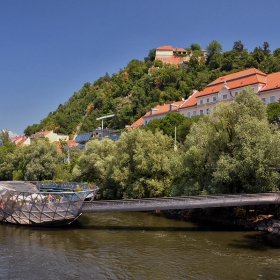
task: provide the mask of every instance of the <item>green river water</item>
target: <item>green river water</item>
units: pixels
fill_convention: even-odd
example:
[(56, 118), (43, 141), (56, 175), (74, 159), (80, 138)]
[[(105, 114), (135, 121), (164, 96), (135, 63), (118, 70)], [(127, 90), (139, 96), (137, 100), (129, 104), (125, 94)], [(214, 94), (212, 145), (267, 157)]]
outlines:
[(280, 279), (280, 249), (264, 243), (260, 232), (234, 231), (218, 230), (214, 228), (202, 228), (188, 222), (169, 219), (153, 213), (111, 213), (82, 215), (76, 224), (65, 228), (34, 228), (4, 224), (0, 224), (0, 279), (161, 279)]

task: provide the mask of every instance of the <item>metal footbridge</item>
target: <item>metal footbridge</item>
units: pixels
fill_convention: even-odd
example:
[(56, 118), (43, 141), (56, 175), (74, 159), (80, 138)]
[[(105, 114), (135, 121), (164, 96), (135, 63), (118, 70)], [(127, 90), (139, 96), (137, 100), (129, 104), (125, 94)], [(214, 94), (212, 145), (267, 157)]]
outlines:
[(133, 199), (97, 201), (84, 202), (80, 211), (80, 213), (89, 213), (112, 212), (146, 211), (180, 209), (203, 208), (219, 207), (238, 206), (263, 205), (274, 204), (280, 204), (280, 192), (272, 192), (270, 193), (248, 194), (224, 195), (193, 196), (168, 197), (164, 198)]

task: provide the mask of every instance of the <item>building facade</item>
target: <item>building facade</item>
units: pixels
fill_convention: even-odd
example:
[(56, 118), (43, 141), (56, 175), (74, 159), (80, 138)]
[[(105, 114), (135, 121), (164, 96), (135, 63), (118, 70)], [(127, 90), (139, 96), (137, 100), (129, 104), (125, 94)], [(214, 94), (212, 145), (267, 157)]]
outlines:
[[(186, 50), (183, 48), (174, 48), (171, 46), (161, 46), (156, 49), (156, 55), (155, 60), (159, 60), (163, 62), (164, 63), (168, 63), (177, 65), (182, 63), (186, 61), (189, 61), (191, 56), (192, 56), (192, 52), (188, 54)], [(206, 56), (206, 52), (205, 50), (201, 50), (202, 54), (205, 56)]]
[(220, 77), (211, 83), (201, 92), (196, 92), (181, 106), (179, 110), (182, 115), (189, 117), (199, 115), (206, 115), (216, 106), (217, 102), (231, 102), (245, 86), (250, 86), (254, 91), (263, 101), (265, 105), (278, 101), (280, 94), (280, 88), (278, 88), (278, 82), (280, 86), (280, 72), (268, 75), (254, 68), (246, 70)]
[[(250, 68), (242, 71), (217, 78), (216, 80), (207, 85), (207, 87), (202, 91), (193, 91), (192, 95), (188, 99), (177, 102), (171, 102), (168, 107), (159, 105), (152, 109), (141, 118), (131, 125), (130, 128), (135, 128), (134, 124), (138, 126), (145, 125), (152, 119), (165, 117), (168, 112), (174, 112), (176, 111), (185, 116), (190, 117), (200, 115), (206, 115), (210, 113), (211, 109), (215, 108), (218, 102), (231, 102), (244, 87), (248, 86), (252, 87), (255, 93), (261, 98), (265, 105), (276, 102), (280, 99), (280, 72), (270, 74), (266, 74), (254, 68)], [(173, 103), (177, 107), (172, 107)]]

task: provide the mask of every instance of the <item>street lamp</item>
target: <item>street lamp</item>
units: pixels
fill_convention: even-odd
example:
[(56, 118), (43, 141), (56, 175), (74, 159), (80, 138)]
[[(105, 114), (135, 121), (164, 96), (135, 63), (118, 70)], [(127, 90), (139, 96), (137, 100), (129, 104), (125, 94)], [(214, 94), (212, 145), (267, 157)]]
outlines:
[(177, 147), (176, 140), (177, 132), (176, 131), (177, 123), (174, 123), (174, 131), (175, 129), (174, 134), (174, 151), (177, 151)]
[(110, 114), (112, 115), (103, 116), (95, 119), (98, 120), (102, 120), (102, 139), (103, 137), (103, 120), (107, 118), (110, 118), (115, 116), (115, 114)]

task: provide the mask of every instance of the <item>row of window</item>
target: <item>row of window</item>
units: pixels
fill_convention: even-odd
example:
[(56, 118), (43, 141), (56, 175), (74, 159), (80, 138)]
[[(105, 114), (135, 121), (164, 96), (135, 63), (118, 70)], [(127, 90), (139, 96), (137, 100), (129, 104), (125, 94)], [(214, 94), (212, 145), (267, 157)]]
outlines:
[[(274, 103), (275, 101), (275, 96), (270, 96), (269, 99), (269, 103), (266, 103), (266, 98), (261, 98), (265, 105), (267, 104)], [(195, 116), (197, 115), (197, 111), (193, 111), (191, 116), (191, 112), (189, 112), (187, 113), (187, 117)], [(200, 115), (204, 115), (204, 110), (202, 109), (200, 109), (198, 113)], [(224, 94), (222, 97), (223, 100), (226, 100), (227, 98), (227, 94)], [(206, 115), (208, 115), (210, 113), (209, 108), (205, 110)], [(210, 103), (210, 98), (207, 98), (206, 101), (206, 103)], [(214, 101), (212, 102), (216, 102), (216, 97), (214, 96), (212, 100)], [(200, 100), (200, 105), (203, 104), (203, 100), (204, 99)], [(234, 96), (237, 96), (238, 92), (236, 92), (235, 91)], [(145, 121), (145, 124), (147, 124), (147, 121)], [(280, 96), (279, 94), (279, 98), (280, 100)], [(182, 115), (184, 115), (183, 113)]]
[[(267, 104), (265, 96), (264, 98), (261, 98), (264, 103), (264, 105), (276, 102), (275, 97), (276, 96), (271, 96), (269, 97), (269, 101)], [(280, 100), (280, 96), (279, 94), (279, 98)]]
[[(222, 96), (222, 100), (226, 100), (228, 99), (228, 95), (227, 94), (223, 94)], [(217, 101), (217, 97), (215, 96), (212, 97), (212, 102), (216, 102)], [(202, 105), (204, 101), (205, 100), (201, 99), (200, 98), (199, 105)], [(211, 102), (209, 97), (208, 99), (207, 97), (206, 102), (206, 103), (210, 103)], [(234, 95), (236, 97), (238, 93), (239, 92), (235, 92)]]
[[(204, 111), (202, 108), (200, 111), (199, 109), (199, 115), (204, 115)], [(208, 107), (205, 111), (206, 111), (206, 115), (208, 115), (210, 113), (210, 109)], [(192, 116), (196, 116), (197, 115), (197, 111), (193, 111), (192, 114)], [(188, 116), (190, 119), (191, 115), (191, 112), (188, 112), (187, 114), (187, 118)]]
[[(212, 99), (212, 102), (216, 102), (217, 100), (216, 96), (215, 95)], [(202, 99), (200, 99), (199, 104), (202, 105), (204, 100)], [(210, 98), (207, 98), (206, 101), (206, 103), (210, 103)]]
[[(269, 102), (268, 104), (276, 102), (275, 101), (275, 96), (270, 96), (269, 98)], [(200, 110), (199, 111), (199, 115), (203, 115), (204, 114), (204, 110), (202, 109)], [(265, 105), (266, 105), (266, 98), (261, 98)], [(193, 111), (192, 116), (196, 116), (197, 114), (197, 112), (195, 111)], [(187, 114), (188, 117), (191, 117), (191, 113), (189, 111)], [(209, 109), (206, 109), (206, 114), (208, 115), (209, 113)], [(280, 94), (279, 96), (279, 101), (280, 99)], [(227, 99), (225, 98), (227, 97), (223, 98), (223, 99)], [(237, 94), (236, 92), (236, 94), (235, 97)]]
[[(228, 96), (229, 95), (226, 94), (222, 95), (222, 99), (225, 100), (229, 99), (228, 98)], [(213, 97), (212, 98), (212, 102), (216, 102), (217, 101), (217, 97), (215, 96)], [(202, 105), (204, 100), (202, 99), (200, 99), (199, 104)], [(207, 98), (206, 101), (206, 103), (210, 103), (210, 98)]]

